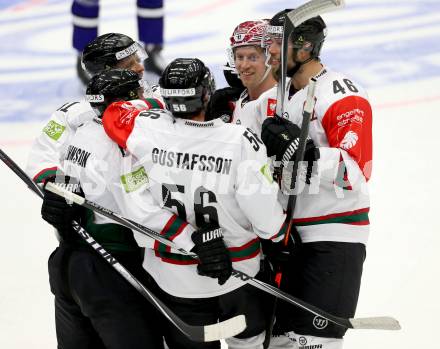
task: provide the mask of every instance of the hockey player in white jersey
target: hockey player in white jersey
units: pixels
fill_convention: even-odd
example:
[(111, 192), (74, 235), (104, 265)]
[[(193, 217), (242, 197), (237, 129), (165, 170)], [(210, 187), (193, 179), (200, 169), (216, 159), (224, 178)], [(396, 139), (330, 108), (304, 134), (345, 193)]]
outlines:
[[(26, 171), (36, 183), (42, 183), (48, 178), (55, 175), (57, 169), (59, 168), (60, 162), (66, 150), (66, 146), (80, 125), (92, 119), (96, 116), (88, 102), (84, 100), (66, 102), (57, 110), (52, 115), (41, 133), (34, 142), (31, 149), (27, 166)], [(143, 48), (129, 37), (123, 34), (113, 33), (107, 33), (98, 37), (87, 45), (84, 50), (82, 57), (82, 63), (87, 72), (92, 76), (110, 68), (114, 67), (133, 70), (141, 76), (144, 70), (143, 61), (147, 56)]]
[[(196, 246), (191, 250), (199, 255), (200, 263), (185, 256), (173, 253), (165, 246), (157, 244), (155, 250), (147, 250), (144, 266), (163, 291), (162, 297), (169, 307), (190, 324), (204, 324), (227, 318), (239, 313), (246, 314), (247, 329), (238, 336), (226, 340), (230, 348), (262, 348), (266, 320), (263, 311), (264, 295), (256, 289), (231, 277), (231, 260), (233, 267), (254, 276), (258, 273), (260, 260), (260, 238), (280, 240), (285, 229), (285, 215), (277, 199), (278, 187), (272, 180), (267, 163), (266, 149), (258, 136), (251, 130), (237, 125), (227, 124), (219, 119), (204, 121), (206, 105), (215, 88), (211, 73), (199, 59), (181, 58), (173, 61), (165, 70), (159, 82), (163, 97), (170, 112), (157, 109), (141, 111), (122, 102), (115, 103), (109, 106), (104, 113), (103, 122), (107, 134), (124, 149), (138, 158), (148, 180), (149, 189), (155, 199), (199, 229), (191, 236)], [(197, 343), (189, 341), (171, 326), (164, 334), (169, 348), (220, 348), (220, 343)], [(206, 269), (210, 265), (212, 256), (223, 252), (227, 258), (222, 265), (219, 260), (216, 268)], [(172, 240), (180, 233), (163, 233)]]
[(276, 103), (276, 82), (271, 72), (271, 67), (268, 63), (269, 57), (267, 50), (262, 47), (263, 37), (268, 23), (267, 20), (259, 20), (255, 21), (246, 21), (241, 23), (235, 28), (233, 33), (230, 38), (230, 57), (231, 63), (235, 68), (243, 84), (246, 88), (236, 103), (232, 119), (232, 123), (239, 124), (250, 128), (259, 135), (261, 134), (261, 126), (265, 117), (274, 115)]
[[(65, 204), (62, 198), (54, 198), (46, 189), (42, 209), (42, 217), (61, 231), (60, 245), (49, 260), (49, 270), (51, 289), (55, 296), (58, 344), (64, 348), (163, 348), (161, 316), (131, 285), (124, 280), (71, 229), (71, 219), (79, 220), (92, 237), (97, 241), (147, 287), (151, 279), (142, 267), (143, 254), (138, 245), (152, 248), (152, 240), (143, 238), (135, 240), (131, 230), (114, 223), (105, 217), (96, 215), (77, 206), (64, 210)], [(173, 232), (175, 228), (190, 233), (195, 230), (171, 212), (160, 208), (145, 192), (130, 195), (131, 191), (143, 184), (142, 171), (124, 172), (124, 168), (131, 168), (131, 156), (120, 148), (105, 135), (100, 118), (106, 105), (116, 98), (125, 100), (136, 99), (142, 96), (144, 90), (140, 76), (131, 70), (113, 69), (94, 76), (87, 87), (87, 98), (95, 113), (96, 117), (80, 126), (70, 140), (61, 163), (65, 177), (69, 179), (69, 184), (77, 184), (86, 198), (119, 213), (119, 205), (124, 201), (126, 207), (140, 205), (141, 216), (125, 215), (159, 231)], [(179, 244), (189, 249), (194, 245), (188, 237), (189, 244), (183, 243), (181, 239), (176, 239)], [(147, 102), (161, 107), (159, 101), (150, 99), (142, 103), (143, 108)], [(58, 170), (55, 182), (59, 182), (61, 176)], [(77, 214), (72, 217), (71, 210), (76, 210)], [(120, 184), (122, 175), (124, 185)]]
[[(336, 315), (349, 318), (354, 317), (359, 293), (362, 270), (369, 231), (369, 198), (367, 184), (371, 174), (372, 156), (372, 112), (367, 94), (361, 86), (346, 75), (334, 71), (320, 62), (319, 55), (328, 29), (321, 17), (315, 17), (296, 27), (289, 39), (287, 66), (292, 75), (286, 91), (283, 118), (277, 117), (267, 119), (263, 125), (262, 138), (267, 147), (269, 156), (294, 160), (297, 146), (309, 79), (315, 77), (316, 84), (314, 109), (310, 121), (309, 135), (311, 139), (306, 146), (305, 161), (314, 162), (313, 172), (308, 171), (306, 176), (299, 176), (294, 188), (298, 194), (293, 220), (302, 242), (293, 255), (289, 267), (284, 272), (281, 287), (285, 291)], [(271, 348), (309, 348), (338, 349), (342, 348), (345, 329), (293, 307), (284, 305), (278, 309), (274, 334), (286, 334), (273, 341)], [(269, 48), (274, 69), (278, 69), (280, 60), (280, 37), (274, 37)], [(290, 181), (283, 181), (284, 188), (290, 193)], [(286, 10), (274, 16), (279, 18), (285, 16)], [(282, 35), (282, 25), (277, 32)]]
[[(56, 170), (62, 170), (61, 162), (68, 148), (68, 144), (79, 126), (97, 117), (87, 100), (66, 103), (54, 113), (45, 127), (34, 143), (29, 156), (26, 172), (38, 183), (50, 180), (55, 180)], [(126, 35), (113, 33), (109, 33), (99, 37), (87, 46), (84, 53), (83, 62), (86, 68), (92, 75), (115, 66), (129, 68), (141, 77), (143, 72), (142, 60), (145, 56), (143, 48)], [(64, 348), (91, 347), (98, 347), (103, 344), (89, 318), (82, 316), (77, 307), (63, 296), (60, 287), (54, 286), (51, 291), (55, 294), (55, 318), (57, 330), (57, 338), (59, 346)], [(50, 193), (46, 193), (46, 202), (50, 201), (54, 206), (48, 211), (42, 213), (48, 221), (57, 227), (59, 239), (66, 240), (70, 239), (71, 225), (71, 219), (80, 213), (76, 207), (72, 207), (61, 201)], [(67, 258), (63, 258), (67, 255), (66, 249), (61, 252), (62, 240), (59, 247), (52, 253), (49, 259), (49, 273), (51, 284), (57, 283), (62, 285), (61, 276), (65, 270)], [(93, 282), (93, 288), (99, 290), (104, 287), (97, 282)], [(101, 275), (104, 280), (108, 276)], [(79, 186), (70, 186), (74, 189)], [(75, 285), (75, 280), (70, 282)], [(141, 259), (137, 263), (141, 265)], [(89, 300), (93, 300), (90, 295)]]

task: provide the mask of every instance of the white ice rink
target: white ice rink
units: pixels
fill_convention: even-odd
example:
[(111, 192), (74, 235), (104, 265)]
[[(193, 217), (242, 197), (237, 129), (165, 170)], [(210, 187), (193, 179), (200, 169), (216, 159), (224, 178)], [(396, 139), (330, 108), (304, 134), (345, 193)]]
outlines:
[[(373, 176), (371, 182), (371, 234), (368, 246), (357, 317), (392, 315), (400, 321), (403, 328), (400, 332), (347, 331), (345, 347), (353, 349), (389, 348), (397, 349), (440, 348), (437, 332), (440, 310), (440, 192), (438, 185), (440, 136), (440, 1), (404, 0), (387, 1), (369, 0), (346, 0), (347, 8), (339, 12), (324, 16), (329, 26), (329, 35), (323, 49), (323, 60), (331, 67), (345, 72), (368, 88), (373, 107), (374, 143)], [(40, 132), (51, 112), (67, 101), (77, 99), (82, 92), (74, 70), (75, 54), (71, 47), (70, 1), (44, 0), (0, 0), (0, 147), (21, 166), (25, 165), (32, 139)], [(57, 244), (51, 229), (40, 217), (40, 202), (4, 164), (0, 162), (0, 231), (0, 349), (56, 348), (53, 309), (53, 299), (48, 286), (47, 258)], [(166, 34), (165, 55), (168, 60), (180, 56), (196, 56), (205, 61), (216, 73), (220, 87), (224, 84), (219, 67), (226, 61), (225, 49), (233, 27), (242, 20), (269, 17), (284, 7), (294, 7), (303, 2), (294, 0), (166, 0)], [(134, 0), (102, 0), (100, 33), (118, 31), (136, 37)]]

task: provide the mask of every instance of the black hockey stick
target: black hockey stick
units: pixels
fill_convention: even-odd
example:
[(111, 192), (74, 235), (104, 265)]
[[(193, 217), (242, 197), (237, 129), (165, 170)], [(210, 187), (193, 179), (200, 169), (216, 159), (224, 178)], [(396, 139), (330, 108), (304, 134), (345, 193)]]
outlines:
[[(282, 291), (275, 287), (263, 282), (240, 271), (233, 269), (232, 276), (276, 297), (294, 305), (345, 328), (358, 329), (370, 329), (393, 330), (401, 329), (398, 321), (391, 317), (378, 317), (351, 319), (339, 317), (335, 316)], [(167, 246), (178, 251), (182, 254), (197, 258), (197, 256), (181, 248), (175, 243), (165, 238), (156, 232), (135, 222), (125, 218), (97, 204), (71, 192), (65, 190), (52, 183), (47, 183), (46, 189), (63, 197), (68, 200), (92, 210), (102, 215), (111, 219), (120, 224), (137, 231), (153, 239), (161, 242)]]
[[(286, 89), (287, 61), (288, 41), (295, 28), (307, 20), (318, 15), (344, 7), (344, 0), (311, 0), (286, 14), (284, 23), (281, 50), (281, 58), (280, 71), (277, 88), (277, 110), (276, 114), (280, 117), (285, 117), (284, 112), (284, 104)], [(309, 83), (306, 103), (303, 113), (303, 118), (299, 140), (299, 143), (291, 173), (291, 182), (288, 190), (294, 190), (298, 174), (299, 163), (304, 159), (305, 144), (307, 139), (310, 118), (313, 107), (312, 103), (314, 96), (315, 80)], [(283, 246), (287, 246), (290, 238), (293, 237), (296, 247), (300, 246), (302, 242), (299, 233), (292, 224), (292, 218), (296, 202), (296, 194), (290, 192), (286, 212), (286, 218), (287, 228), (283, 242)], [(275, 299), (273, 305), (272, 314), (267, 333), (272, 333), (277, 305), (277, 299)], [(280, 287), (282, 276), (282, 270), (277, 270), (275, 278), (276, 284)], [(264, 347), (267, 348), (270, 342), (270, 334), (265, 339)]]
[[(304, 107), (302, 122), (298, 145), (295, 156), (291, 173), (291, 179), (289, 188), (289, 191), (296, 189), (296, 181), (297, 183), (299, 165), (304, 159), (305, 151), (305, 147), (308, 135), (311, 116), (312, 116), (314, 105), (314, 96), (316, 84), (316, 79), (312, 78), (309, 83), (308, 87), (307, 96)], [(293, 227), (292, 220), (296, 204), (297, 194), (294, 192), (290, 192), (288, 196), (288, 200), (286, 212), (286, 219), (287, 229), (282, 244), (287, 248), (291, 234), (292, 234), (296, 248), (300, 247), (302, 243), (301, 238), (295, 227)], [(277, 304), (277, 297), (274, 300), (271, 317), (266, 333), (271, 334), (273, 329), (276, 314)], [(280, 288), (283, 271), (282, 269), (276, 271), (275, 280), (278, 287)], [(265, 341), (265, 349), (269, 346), (271, 336), (267, 334)], [(290, 158), (288, 159), (282, 159), (290, 164), (291, 162)]]
[(277, 101), (276, 114), (282, 117), (284, 116), (284, 101), (286, 89), (287, 57), (288, 47), (288, 41), (290, 36), (296, 27), (310, 18), (315, 17), (324, 13), (339, 9), (345, 5), (344, 0), (311, 0), (286, 14), (283, 31), (281, 50), (281, 58), (280, 71), (277, 89)]
[[(178, 329), (185, 335), (193, 341), (204, 342), (214, 341), (234, 336), (242, 332), (246, 327), (245, 315), (239, 315), (224, 321), (210, 325), (200, 326), (189, 325), (182, 320), (140, 282), (93, 238), (87, 231), (80, 226), (77, 222), (73, 221), (72, 224), (73, 229), (80, 235), (82, 239), (98, 253), (127, 281), (139, 292), (157, 309)], [(43, 198), (43, 193), (40, 187), (28, 177), (26, 173), (0, 148), (0, 159), (21, 179), (26, 183), (29, 188), (41, 198)]]

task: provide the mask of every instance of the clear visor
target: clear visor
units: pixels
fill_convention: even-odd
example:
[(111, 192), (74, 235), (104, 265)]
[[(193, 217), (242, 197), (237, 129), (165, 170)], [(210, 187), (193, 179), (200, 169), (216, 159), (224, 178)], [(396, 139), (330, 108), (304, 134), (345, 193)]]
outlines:
[(273, 43), (277, 43), (279, 45), (281, 44), (283, 35), (283, 26), (275, 26), (270, 25), (266, 26), (265, 31), (262, 37), (262, 41), (261, 45), (263, 48), (267, 48), (271, 46)]
[(134, 42), (134, 43), (125, 49), (117, 52), (115, 54), (116, 59), (119, 61), (124, 59), (134, 54), (136, 54), (137, 58), (141, 61), (143, 61), (148, 58), (148, 54), (146, 52), (144, 47), (141, 43), (137, 42)]

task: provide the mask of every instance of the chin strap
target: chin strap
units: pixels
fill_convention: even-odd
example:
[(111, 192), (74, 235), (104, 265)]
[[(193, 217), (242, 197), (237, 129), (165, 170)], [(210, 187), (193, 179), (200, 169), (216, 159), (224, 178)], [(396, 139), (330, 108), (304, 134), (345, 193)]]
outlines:
[(260, 79), (259, 84), (261, 84), (266, 78), (271, 71), (272, 70), (272, 66), (269, 63), (270, 59), (270, 55), (268, 51), (268, 48), (265, 48), (265, 54), (266, 58), (264, 63), (266, 68), (265, 72), (262, 78)]

